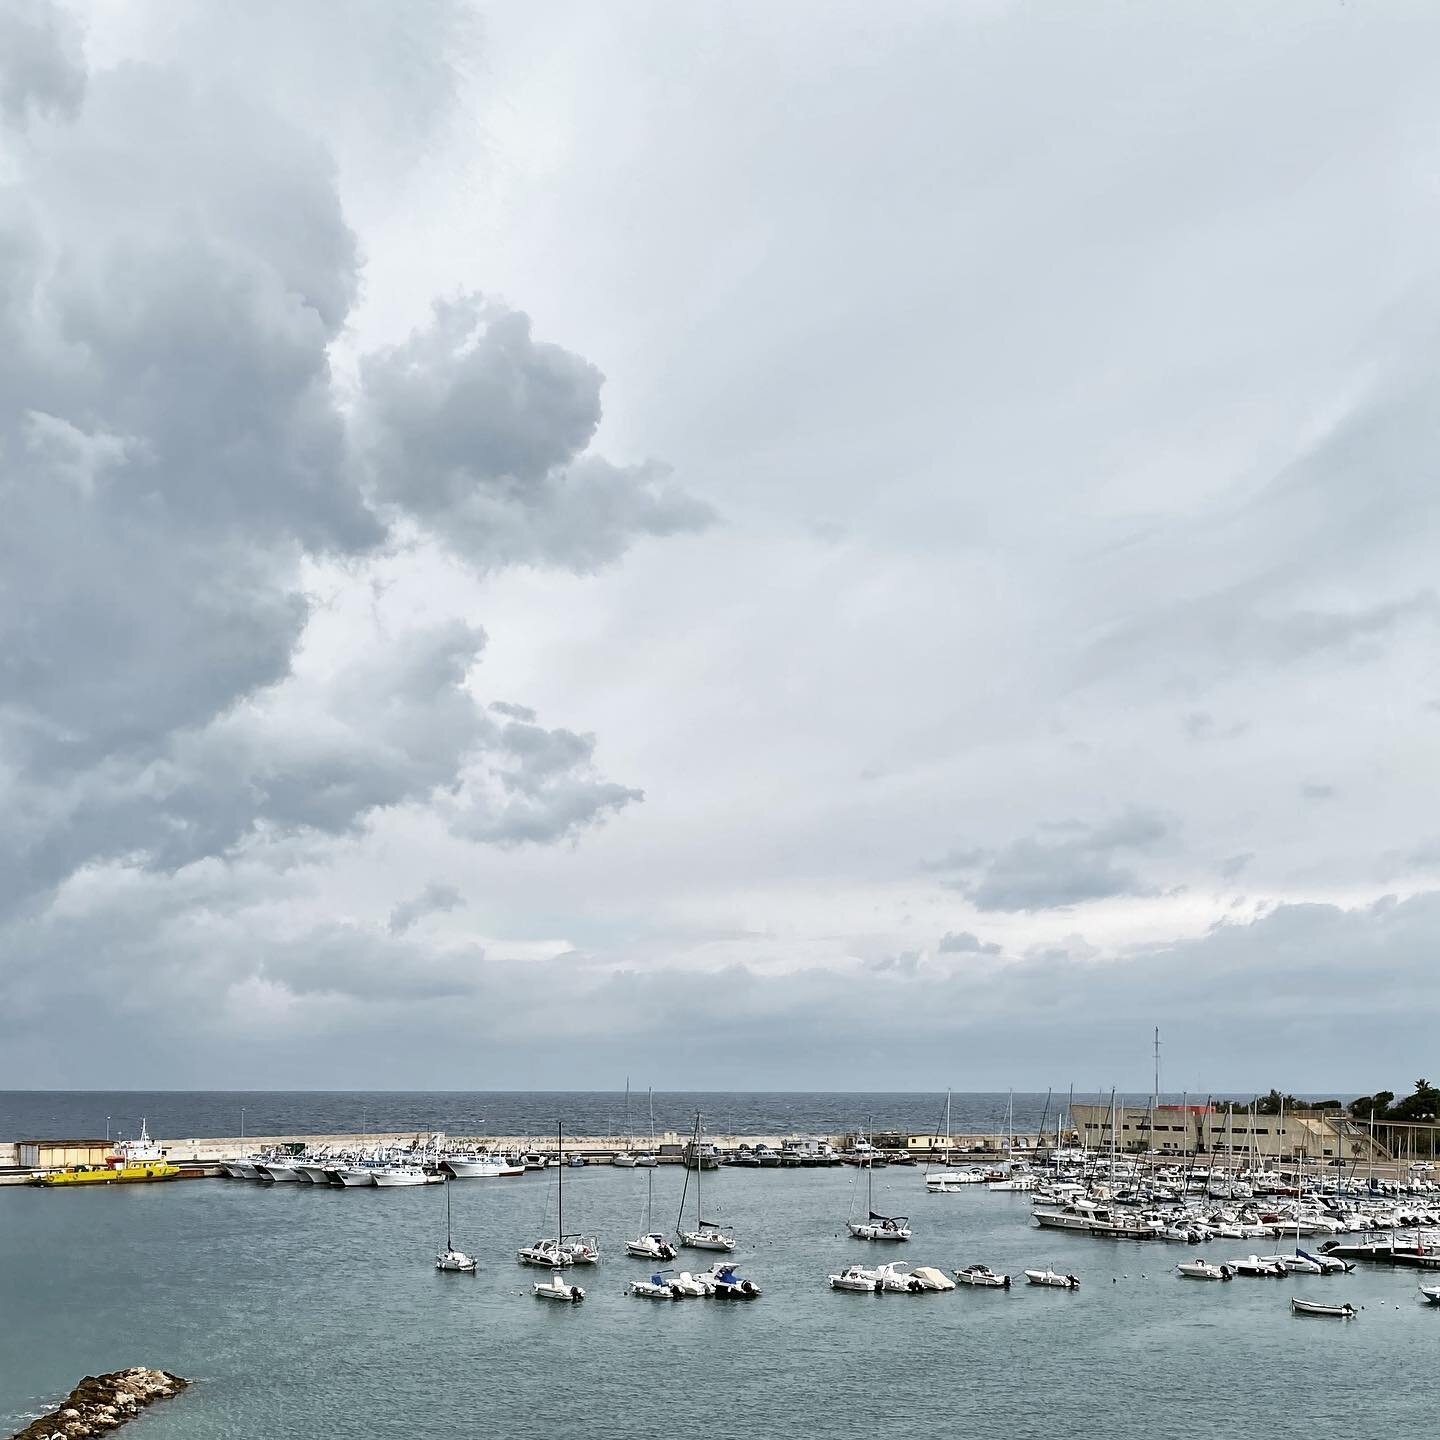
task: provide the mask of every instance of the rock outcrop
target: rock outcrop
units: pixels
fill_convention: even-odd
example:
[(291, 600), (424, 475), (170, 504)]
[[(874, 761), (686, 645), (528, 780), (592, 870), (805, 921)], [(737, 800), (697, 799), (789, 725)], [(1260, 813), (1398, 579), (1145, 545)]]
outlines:
[(116, 1428), (154, 1402), (177, 1394), (189, 1384), (188, 1380), (164, 1371), (136, 1367), (99, 1376), (86, 1376), (58, 1408), (12, 1435), (11, 1440), (80, 1440), (84, 1437), (101, 1435)]

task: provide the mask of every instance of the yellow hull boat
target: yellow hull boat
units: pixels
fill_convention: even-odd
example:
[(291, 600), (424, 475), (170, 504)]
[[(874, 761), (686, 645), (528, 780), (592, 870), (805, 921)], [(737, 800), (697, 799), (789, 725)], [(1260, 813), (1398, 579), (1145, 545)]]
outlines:
[(42, 1186), (83, 1185), (126, 1183), (140, 1183), (174, 1179), (181, 1174), (180, 1168), (163, 1161), (135, 1164), (118, 1167), (77, 1167), (37, 1177), (34, 1183)]

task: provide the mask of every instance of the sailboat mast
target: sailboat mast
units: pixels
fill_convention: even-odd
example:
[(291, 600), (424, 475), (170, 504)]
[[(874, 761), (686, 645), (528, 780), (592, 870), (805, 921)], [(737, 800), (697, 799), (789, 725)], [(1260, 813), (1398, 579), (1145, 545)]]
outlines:
[(563, 1226), (563, 1181), (565, 1165), (563, 1150), (563, 1123), (557, 1120), (557, 1156), (558, 1168), (557, 1191), (557, 1237), (562, 1243), (565, 1234)]

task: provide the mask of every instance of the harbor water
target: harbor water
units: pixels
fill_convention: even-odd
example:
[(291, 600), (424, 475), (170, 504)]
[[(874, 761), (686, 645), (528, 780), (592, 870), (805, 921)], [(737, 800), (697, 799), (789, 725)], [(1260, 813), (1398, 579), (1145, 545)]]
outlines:
[[(1363, 1268), (1350, 1275), (1207, 1283), (1178, 1279), (1172, 1267), (1191, 1253), (1171, 1244), (1104, 1241), (1031, 1227), (1029, 1196), (969, 1189), (929, 1196), (919, 1168), (895, 1167), (875, 1172), (875, 1209), (912, 1217), (915, 1240), (883, 1251), (845, 1235), (846, 1213), (865, 1206), (865, 1174), (855, 1170), (722, 1170), (703, 1176), (705, 1216), (734, 1228), (740, 1270), (764, 1287), (760, 1300), (651, 1302), (625, 1297), (624, 1285), (651, 1267), (623, 1256), (623, 1241), (640, 1230), (648, 1173), (594, 1165), (565, 1172), (565, 1228), (600, 1235), (603, 1264), (568, 1273), (588, 1294), (578, 1307), (540, 1303), (514, 1249), (554, 1229), (555, 1172), (452, 1184), (455, 1242), (481, 1259), (477, 1276), (436, 1273), (432, 1260), (444, 1234), (444, 1187), (347, 1190), (220, 1180), (56, 1192), (24, 1188), (0, 1192), (0, 1433), (49, 1407), (83, 1375), (138, 1363), (174, 1369), (197, 1383), (133, 1425), (146, 1440), (256, 1440), (312, 1434), (340, 1437), (594, 1434), (633, 1437), (732, 1434), (741, 1426), (769, 1436), (912, 1437), (921, 1428), (955, 1434), (1139, 1439), (1177, 1428), (1190, 1436), (1313, 1436), (1317, 1430), (1418, 1438), (1434, 1432), (1433, 1361), (1440, 1342), (1440, 1309), (1420, 1304), (1414, 1271)], [(954, 1268), (977, 1261), (1011, 1272), (1049, 1264), (1082, 1277), (1080, 1290), (962, 1290), (930, 1296), (833, 1293), (825, 1276), (850, 1262), (892, 1260)], [(657, 1228), (673, 1227), (685, 1174), (678, 1166), (652, 1171)], [(1363, 1306), (1355, 1321), (1295, 1318), (1288, 1309), (1291, 1294)], [(1210, 1259), (1248, 1253), (1253, 1243), (1213, 1242)], [(715, 1256), (682, 1250), (681, 1266), (706, 1269)]]

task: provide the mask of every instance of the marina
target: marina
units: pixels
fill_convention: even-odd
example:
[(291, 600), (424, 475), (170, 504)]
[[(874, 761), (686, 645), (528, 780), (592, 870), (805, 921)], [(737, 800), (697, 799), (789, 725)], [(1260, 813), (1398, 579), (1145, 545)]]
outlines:
[[(1031, 1219), (1032, 1195), (971, 1187), (962, 1195), (928, 1195), (920, 1169), (887, 1166), (875, 1170), (877, 1209), (909, 1210), (913, 1232), (905, 1265), (849, 1239), (842, 1222), (857, 1175), (841, 1166), (794, 1173), (725, 1166), (704, 1175), (706, 1217), (734, 1228), (735, 1254), (657, 1265), (623, 1253), (653, 1186), (653, 1210), (667, 1234), (678, 1212), (685, 1172), (595, 1165), (564, 1172), (565, 1207), (600, 1238), (600, 1264), (563, 1270), (561, 1284), (583, 1289), (583, 1302), (536, 1304), (555, 1276), (516, 1264), (514, 1246), (533, 1237), (552, 1175), (354, 1194), (312, 1185), (231, 1181), (58, 1193), (19, 1188), (3, 1197), (0, 1262), (12, 1294), (47, 1290), (45, 1310), (0, 1336), (0, 1415), (17, 1428), (126, 1336), (154, 1362), (196, 1379), (181, 1403), (146, 1417), (147, 1434), (201, 1440), (317, 1428), (345, 1438), (400, 1431), (401, 1415), (438, 1388), (474, 1404), (501, 1363), (517, 1395), (557, 1370), (587, 1410), (621, 1415), (637, 1373), (652, 1396), (641, 1403), (654, 1424), (683, 1398), (686, 1358), (698, 1347), (724, 1351), (726, 1403), (762, 1409), (774, 1434), (864, 1436), (870, 1425), (835, 1400), (852, 1381), (847, 1351), (884, 1340), (908, 1355), (904, 1369), (872, 1371), (866, 1382), (870, 1406), (905, 1411), (917, 1375), (941, 1375), (969, 1409), (1008, 1405), (1020, 1354), (1028, 1379), (1064, 1403), (1068, 1434), (1132, 1438), (1147, 1433), (1147, 1407), (1106, 1408), (1105, 1399), (1142, 1358), (1155, 1365), (1228, 1361), (1230, 1384), (1254, 1387), (1246, 1408), (1258, 1428), (1284, 1415), (1265, 1379), (1281, 1363), (1296, 1385), (1321, 1384), (1343, 1363), (1350, 1402), (1403, 1434), (1417, 1434), (1426, 1392), (1386, 1379), (1432, 1352), (1440, 1310), (1417, 1290), (1414, 1271), (1364, 1264), (1345, 1274), (1294, 1274), (1288, 1288), (1247, 1280), (1205, 1285), (1178, 1278), (1173, 1266), (1195, 1256), (1185, 1247), (1038, 1229)], [(1333, 1343), (1330, 1327), (1292, 1313), (1291, 1299), (1354, 1306), (1358, 1316)], [(436, 1272), (437, 1240), (445, 1238), (448, 1198), (454, 1245), (479, 1263), (475, 1275)], [(717, 1291), (715, 1261), (762, 1292), (742, 1306)], [(870, 1298), (833, 1291), (829, 1278), (853, 1266), (871, 1269)], [(447, 1408), (426, 1421), (427, 1434), (470, 1435), (469, 1416)], [(795, 1365), (811, 1376), (801, 1401), (776, 1405)], [(658, 1270), (672, 1304), (637, 1304)], [(908, 1284), (931, 1268), (956, 1284), (952, 1291)], [(1080, 1286), (1027, 1283), (1026, 1271), (1080, 1279)], [(1039, 1435), (1045, 1423), (1023, 1406), (1015, 1431)], [(340, 1359), (319, 1368), (305, 1359), (314, 1343)], [(522, 1436), (540, 1433), (523, 1415), (512, 1426)], [(1221, 1417), (1191, 1428), (1222, 1434)], [(1204, 1258), (1223, 1263), (1231, 1252), (1211, 1247)]]

